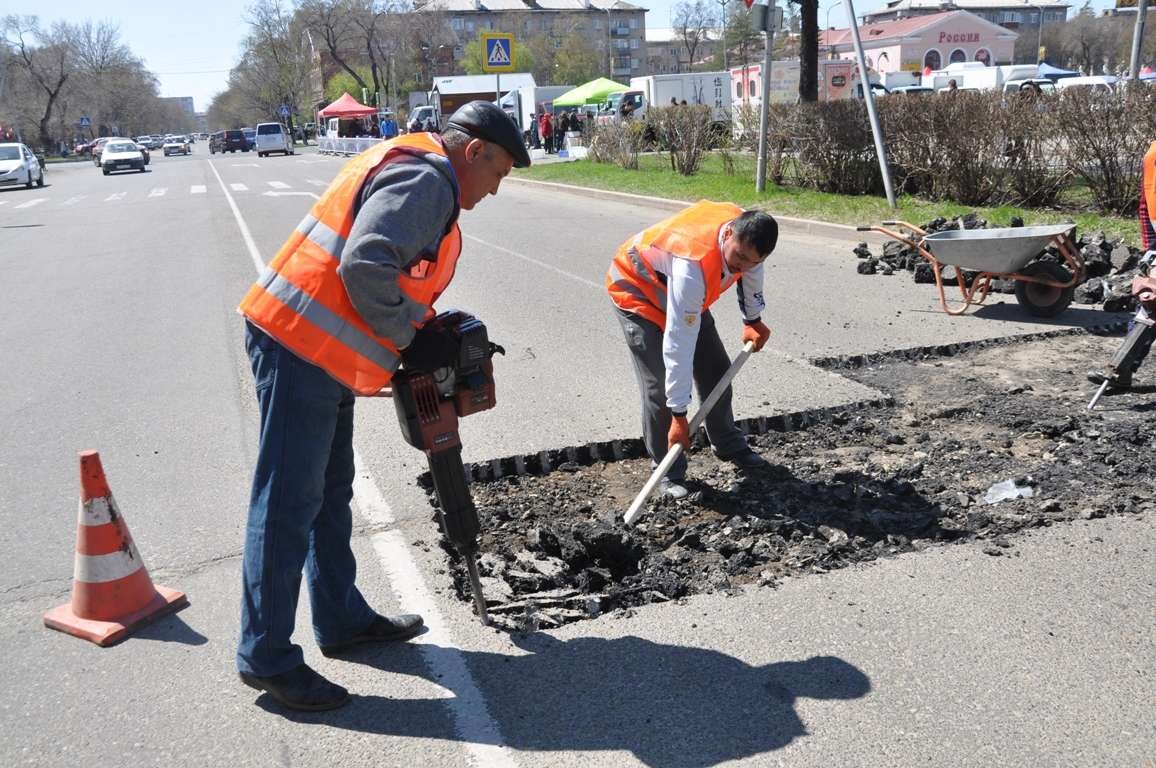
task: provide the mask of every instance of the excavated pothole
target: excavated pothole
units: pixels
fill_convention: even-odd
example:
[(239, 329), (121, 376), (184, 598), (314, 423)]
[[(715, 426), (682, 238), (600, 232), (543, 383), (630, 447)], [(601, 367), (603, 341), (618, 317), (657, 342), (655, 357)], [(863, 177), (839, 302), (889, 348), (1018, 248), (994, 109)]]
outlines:
[[(564, 466), (551, 474), (515, 476), (471, 485), (481, 518), (480, 563), (487, 601), (496, 623), (512, 629), (535, 629), (700, 593), (773, 585), (788, 577), (814, 574), (949, 542), (979, 540), (991, 556), (1014, 556), (1016, 532), (1082, 518), (1154, 512), (1149, 422), (1156, 407), (1156, 390), (1142, 369), (1133, 392), (1107, 397), (1093, 414), (1084, 409), (1093, 389), (1083, 373), (1110, 358), (1120, 339), (1074, 336), (983, 349), (940, 360), (891, 362), (850, 371), (845, 375), (892, 395), (895, 404), (851, 411), (798, 431), (766, 433), (749, 439), (773, 468), (746, 476), (704, 449), (693, 452), (686, 500), (654, 499), (637, 526), (625, 528), (620, 517), (649, 474), (649, 459)], [(991, 486), (1010, 479), (1033, 496), (987, 504), (984, 497)], [(457, 555), (445, 544), (458, 597), (470, 601), (468, 581)]]

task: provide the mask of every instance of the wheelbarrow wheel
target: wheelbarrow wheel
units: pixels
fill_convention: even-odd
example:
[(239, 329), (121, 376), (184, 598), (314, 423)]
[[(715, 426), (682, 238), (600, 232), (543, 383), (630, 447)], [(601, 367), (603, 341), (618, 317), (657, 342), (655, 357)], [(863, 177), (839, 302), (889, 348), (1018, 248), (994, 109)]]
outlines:
[[(1069, 306), (1073, 299), (1075, 287), (1061, 288), (1017, 279), (1015, 286), (1015, 295), (1018, 303), (1035, 317), (1050, 318), (1062, 312)], [(1057, 282), (1069, 282), (1071, 275), (1065, 267), (1057, 263), (1036, 261), (1027, 266), (1019, 272), (1026, 276), (1047, 278)]]

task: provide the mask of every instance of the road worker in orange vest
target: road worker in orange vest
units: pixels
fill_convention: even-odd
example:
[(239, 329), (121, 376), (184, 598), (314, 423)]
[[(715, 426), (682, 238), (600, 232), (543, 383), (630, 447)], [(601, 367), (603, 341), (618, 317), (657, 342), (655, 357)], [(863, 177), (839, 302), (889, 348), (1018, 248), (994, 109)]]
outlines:
[[(742, 342), (753, 341), (760, 351), (771, 333), (760, 317), (765, 307), (763, 295), (763, 263), (777, 244), (778, 228), (774, 217), (762, 211), (744, 211), (733, 204), (701, 201), (632, 237), (617, 250), (605, 282), (627, 341), (640, 388), (643, 417), (644, 443), (656, 465), (676, 443), (689, 450), (690, 437), (687, 415), (694, 382), (701, 398), (706, 398), (726, 372), (731, 362), (718, 334), (709, 308), (734, 284), (744, 322)], [(717, 455), (747, 472), (767, 467), (767, 461), (750, 448), (734, 420), (729, 386), (705, 421), (708, 437)], [(660, 492), (674, 498), (684, 498), (688, 492), (684, 484), (687, 462), (684, 452), (661, 483)]]
[(261, 417), (260, 439), (244, 548), (241, 635), (236, 659), (241, 680), (293, 709), (320, 710), (342, 706), (349, 694), (305, 664), (301, 648), (291, 641), (303, 569), (310, 591), (314, 635), (323, 655), (336, 656), (360, 643), (406, 640), (420, 632), (423, 622), (418, 615), (383, 616), (373, 611), (355, 585), (356, 565), (351, 546), (354, 452), (352, 439), (355, 396), (376, 394), (389, 385), (397, 366), (432, 370), (449, 363), (457, 346), (423, 326), (435, 313), (433, 306), (451, 280), (462, 244), (457, 217), (497, 190), (512, 167), (527, 167), (531, 162), (515, 125), (496, 105), (476, 100), (454, 112), (442, 133), (411, 133), (379, 144), (348, 161), (240, 302)]

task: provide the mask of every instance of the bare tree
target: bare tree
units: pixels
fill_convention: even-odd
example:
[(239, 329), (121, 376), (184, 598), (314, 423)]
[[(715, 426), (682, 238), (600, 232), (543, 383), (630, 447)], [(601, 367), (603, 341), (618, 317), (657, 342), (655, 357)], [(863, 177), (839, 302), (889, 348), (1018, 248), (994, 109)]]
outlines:
[(717, 26), (713, 0), (682, 0), (673, 8), (671, 17), (675, 36), (688, 52), (688, 70), (692, 70), (697, 59), (695, 54), (707, 40), (709, 34)]
[(47, 149), (54, 146), (50, 129), (54, 110), (67, 82), (74, 72), (75, 49), (72, 43), (72, 30), (66, 23), (56, 22), (48, 33), (40, 29), (38, 18), (34, 16), (6, 16), (3, 21), (3, 37), (15, 54), (16, 66), (33, 82), (44, 98), (43, 111), (38, 121), (38, 128), (40, 147)]
[[(302, 108), (301, 98), (307, 91), (312, 60), (305, 38), (305, 27), (291, 15), (284, 12), (277, 0), (259, 0), (247, 10), (250, 33), (245, 42), (245, 51), (240, 62), (230, 74), (230, 87), (237, 87), (259, 117), (273, 118), (282, 103), (291, 108), (288, 125), (291, 135), (293, 130), (293, 114)], [(310, 114), (314, 105), (307, 105)]]
[(357, 27), (355, 23), (355, 13), (350, 0), (305, 0), (297, 4), (297, 14), (301, 22), (317, 35), (332, 60), (355, 80), (362, 89), (370, 86), (355, 68), (359, 62), (358, 57), (362, 49), (358, 42)]

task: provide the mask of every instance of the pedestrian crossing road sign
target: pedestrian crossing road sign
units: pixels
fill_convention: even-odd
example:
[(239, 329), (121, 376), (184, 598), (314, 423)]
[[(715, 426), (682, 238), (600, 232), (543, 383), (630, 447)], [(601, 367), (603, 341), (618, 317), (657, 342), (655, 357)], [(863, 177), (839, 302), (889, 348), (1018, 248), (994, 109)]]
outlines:
[(482, 40), (484, 56), (483, 71), (489, 73), (511, 72), (515, 70), (513, 51), (514, 35), (506, 33), (482, 33)]
[(83, 116), (79, 118), (78, 126), (82, 128), (91, 126), (90, 118), (86, 116)]

